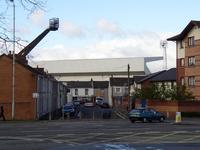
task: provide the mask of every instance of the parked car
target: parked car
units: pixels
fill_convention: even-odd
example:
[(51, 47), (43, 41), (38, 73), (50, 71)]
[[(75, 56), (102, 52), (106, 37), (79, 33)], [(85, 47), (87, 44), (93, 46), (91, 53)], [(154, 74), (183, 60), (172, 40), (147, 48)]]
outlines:
[(128, 114), (128, 116), (131, 122), (134, 123), (136, 121), (151, 122), (154, 120), (156, 120), (162, 122), (166, 119), (165, 118), (164, 114), (161, 113), (151, 108), (142, 108), (138, 109), (132, 109)]
[(85, 102), (84, 105), (86, 107), (93, 107), (94, 105), (94, 103), (92, 102)]
[(95, 101), (96, 105), (102, 105), (104, 101), (104, 99), (100, 97), (96, 97)]
[(107, 102), (103, 102), (100, 106), (102, 108), (110, 108), (109, 104)]
[(70, 115), (68, 116), (73, 116), (75, 112), (75, 109), (73, 103), (68, 103), (64, 105), (62, 110), (64, 115), (65, 116)]
[(81, 103), (79, 100), (74, 100), (73, 103), (75, 109), (78, 109), (76, 108), (80, 107)]

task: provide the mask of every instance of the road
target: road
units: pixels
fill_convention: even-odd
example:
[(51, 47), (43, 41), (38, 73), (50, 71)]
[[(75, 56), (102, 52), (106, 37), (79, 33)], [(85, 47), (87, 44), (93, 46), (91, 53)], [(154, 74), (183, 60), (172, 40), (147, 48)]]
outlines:
[(163, 123), (142, 123), (138, 122), (133, 124), (127, 120), (68, 120), (46, 121), (15, 122), (11, 121), (5, 122), (0, 121), (0, 150), (28, 150), (67, 150), (65, 149), (75, 150), (80, 149), (91, 150), (95, 149), (100, 150), (122, 150), (120, 149), (129, 150), (163, 150), (168, 149), (173, 150), (200, 149), (200, 119), (186, 119), (183, 123), (179, 125), (173, 124), (173, 121), (167, 121)]

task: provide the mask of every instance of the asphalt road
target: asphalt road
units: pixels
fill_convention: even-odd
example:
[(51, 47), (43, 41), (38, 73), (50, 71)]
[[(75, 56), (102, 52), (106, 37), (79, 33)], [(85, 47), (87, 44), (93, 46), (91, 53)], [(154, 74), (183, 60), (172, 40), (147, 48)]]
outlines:
[(138, 122), (133, 124), (127, 120), (95, 120), (97, 121), (89, 120), (68, 120), (46, 121), (20, 122), (0, 122), (0, 150), (69, 150), (117, 150), (175, 150), (200, 149), (200, 119), (186, 119), (179, 125), (173, 124), (173, 121), (167, 121), (163, 123), (142, 123)]

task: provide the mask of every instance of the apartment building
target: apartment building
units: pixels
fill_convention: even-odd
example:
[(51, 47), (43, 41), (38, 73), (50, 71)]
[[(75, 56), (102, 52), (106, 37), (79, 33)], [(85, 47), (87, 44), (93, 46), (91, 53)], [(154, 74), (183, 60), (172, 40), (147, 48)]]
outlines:
[(195, 21), (193, 20), (189, 22), (189, 23), (183, 30), (180, 34), (177, 35), (167, 39), (168, 41), (172, 41), (176, 42), (176, 59), (177, 73), (176, 71), (177, 77), (177, 84), (179, 85), (183, 85), (185, 84), (193, 94), (195, 97), (195, 99), (200, 100), (200, 21)]

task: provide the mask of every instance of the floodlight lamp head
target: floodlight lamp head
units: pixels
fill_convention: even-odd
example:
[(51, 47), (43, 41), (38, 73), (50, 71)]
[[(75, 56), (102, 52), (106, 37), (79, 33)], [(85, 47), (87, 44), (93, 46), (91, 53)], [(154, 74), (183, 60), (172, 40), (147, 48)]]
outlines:
[(167, 46), (167, 41), (166, 40), (162, 40), (161, 42), (160, 40), (160, 45), (162, 48), (166, 48)]
[(59, 18), (51, 18), (53, 19), (49, 19), (49, 29), (52, 31), (54, 31), (58, 30), (59, 26)]

